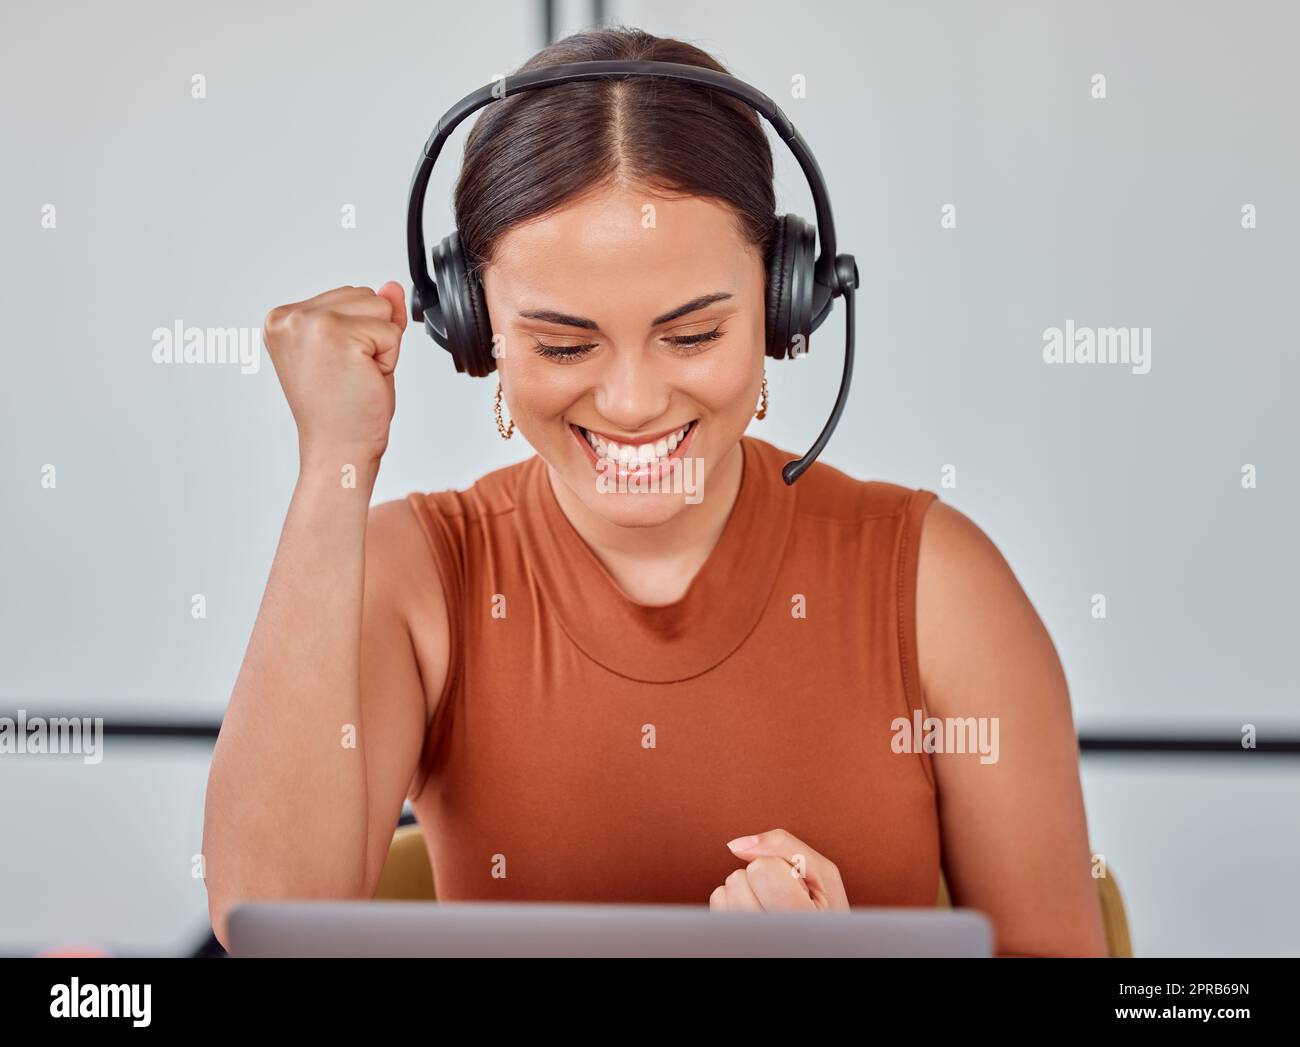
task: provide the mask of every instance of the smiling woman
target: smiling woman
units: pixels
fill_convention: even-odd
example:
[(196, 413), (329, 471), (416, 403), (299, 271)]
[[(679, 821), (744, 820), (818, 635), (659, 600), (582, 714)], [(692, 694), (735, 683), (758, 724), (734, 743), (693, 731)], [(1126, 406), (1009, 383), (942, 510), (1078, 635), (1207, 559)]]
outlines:
[[(205, 829), (210, 905), (219, 939), (231, 904), (250, 897), (373, 896), (403, 800), (409, 798), (425, 834), (440, 899), (665, 902), (760, 910), (934, 905), (942, 869), (954, 902), (989, 914), (1003, 953), (1104, 954), (1068, 695), (1051, 640), (999, 552), (977, 527), (928, 491), (855, 478), (819, 460), (791, 487), (780, 476), (788, 453), (745, 432), (767, 406), (764, 358), (772, 355), (772, 256), (788, 247), (774, 200), (771, 153), (758, 116), (746, 105), (697, 85), (647, 78), (578, 81), (509, 96), (485, 108), (468, 136), (454, 207), (467, 278), (481, 284), (484, 315), (469, 318), (491, 337), (501, 399), (535, 455), (459, 489), (367, 506), (387, 438), (405, 303), (401, 287), (343, 288), (271, 311), (266, 340), (298, 425), (302, 468), (266, 594), (216, 750)], [(621, 28), (571, 36), (535, 56), (519, 72), (592, 59), (648, 60), (724, 70), (696, 46)], [(899, 723), (929, 723), (932, 716), (1000, 737), (995, 754), (893, 744)], [(290, 760), (261, 728), (266, 721), (303, 723), (306, 740)], [(671, 484), (604, 484), (669, 476), (689, 465), (708, 489), (698, 498)], [(339, 746), (339, 730), (359, 724), (359, 747)], [(340, 491), (337, 476), (346, 463), (358, 482)]]

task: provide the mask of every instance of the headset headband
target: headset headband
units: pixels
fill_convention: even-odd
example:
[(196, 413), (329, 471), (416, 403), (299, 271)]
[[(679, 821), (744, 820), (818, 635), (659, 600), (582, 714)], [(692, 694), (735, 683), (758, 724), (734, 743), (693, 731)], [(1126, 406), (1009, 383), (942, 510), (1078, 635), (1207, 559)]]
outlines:
[(410, 187), (407, 230), (408, 258), (412, 280), (412, 319), (424, 322), (425, 312), (438, 304), (438, 290), (426, 266), (423, 227), (423, 206), (433, 166), (452, 131), (468, 116), (492, 102), (511, 95), (569, 82), (649, 76), (694, 84), (722, 92), (749, 105), (769, 122), (793, 153), (805, 175), (813, 195), (820, 252), (814, 264), (811, 333), (826, 318), (837, 295), (846, 295), (846, 344), (844, 373), (834, 410), (813, 448), (801, 459), (788, 463), (783, 470), (784, 481), (791, 485), (819, 454), (838, 422), (846, 400), (852, 368), (854, 332), (853, 291), (858, 285), (857, 267), (851, 255), (835, 255), (836, 240), (828, 190), (818, 164), (801, 135), (777, 105), (763, 92), (729, 75), (697, 66), (678, 63), (631, 60), (569, 62), (506, 77), (488, 84), (465, 96), (443, 115), (426, 142)]

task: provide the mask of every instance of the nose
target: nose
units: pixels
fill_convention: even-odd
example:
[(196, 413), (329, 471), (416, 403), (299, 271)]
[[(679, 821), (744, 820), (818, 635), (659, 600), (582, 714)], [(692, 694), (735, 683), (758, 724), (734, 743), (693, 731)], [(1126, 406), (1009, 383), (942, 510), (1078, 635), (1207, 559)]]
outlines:
[(629, 433), (651, 426), (666, 414), (671, 397), (671, 387), (657, 373), (652, 363), (646, 360), (643, 354), (635, 352), (617, 352), (609, 354), (599, 378), (595, 393), (597, 412), (614, 427)]

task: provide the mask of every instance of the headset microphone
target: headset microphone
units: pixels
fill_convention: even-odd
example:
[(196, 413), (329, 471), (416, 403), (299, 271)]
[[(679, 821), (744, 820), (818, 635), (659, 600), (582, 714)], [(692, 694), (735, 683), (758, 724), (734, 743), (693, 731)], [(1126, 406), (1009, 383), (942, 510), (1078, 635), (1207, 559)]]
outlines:
[[(502, 97), (570, 82), (648, 76), (693, 84), (721, 92), (748, 104), (770, 123), (795, 156), (808, 181), (814, 201), (816, 227), (794, 214), (781, 215), (767, 263), (766, 356), (783, 360), (807, 351), (810, 337), (830, 313), (835, 296), (845, 296), (845, 353), (841, 384), (832, 412), (810, 451), (782, 467), (782, 479), (789, 486), (816, 460), (837, 426), (847, 400), (854, 363), (854, 293), (860, 281), (853, 255), (835, 253), (836, 241), (828, 190), (813, 154), (790, 121), (768, 96), (742, 81), (710, 69), (677, 63), (616, 60), (568, 63), (534, 70), (488, 84), (461, 99), (441, 118), (425, 144), (410, 187), (407, 227), (408, 257), (412, 279), (412, 318), (423, 323), (430, 336), (450, 353), (458, 372), (483, 377), (495, 369), (490, 321), (480, 281), (468, 279), (457, 231), (447, 235), (431, 252), (432, 273), (426, 266), (422, 221), (424, 200), (433, 166), (452, 130), (469, 115)], [(817, 239), (822, 247), (814, 260)]]

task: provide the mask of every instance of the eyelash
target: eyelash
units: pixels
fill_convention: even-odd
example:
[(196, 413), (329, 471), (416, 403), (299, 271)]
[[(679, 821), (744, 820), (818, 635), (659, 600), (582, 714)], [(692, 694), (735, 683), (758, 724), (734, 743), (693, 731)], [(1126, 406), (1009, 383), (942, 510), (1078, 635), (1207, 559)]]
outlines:
[[(574, 362), (586, 356), (596, 346), (595, 342), (575, 346), (563, 347), (552, 346), (535, 339), (536, 351), (540, 356), (565, 362)], [(683, 355), (690, 356), (702, 351), (701, 347), (722, 337), (723, 333), (718, 327), (710, 331), (692, 335), (672, 337), (666, 339)]]

